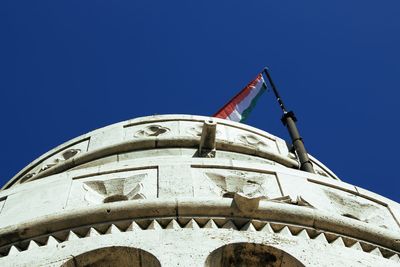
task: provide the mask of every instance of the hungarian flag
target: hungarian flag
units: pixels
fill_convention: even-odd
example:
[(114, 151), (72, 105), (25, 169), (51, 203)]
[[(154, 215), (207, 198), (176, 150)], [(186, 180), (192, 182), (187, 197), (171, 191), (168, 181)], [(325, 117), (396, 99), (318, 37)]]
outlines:
[(219, 118), (226, 119), (238, 122), (244, 122), (247, 118), (252, 110), (255, 106), (259, 98), (266, 89), (266, 85), (263, 77), (261, 73), (252, 81), (241, 91), (232, 99), (215, 114), (212, 116)]

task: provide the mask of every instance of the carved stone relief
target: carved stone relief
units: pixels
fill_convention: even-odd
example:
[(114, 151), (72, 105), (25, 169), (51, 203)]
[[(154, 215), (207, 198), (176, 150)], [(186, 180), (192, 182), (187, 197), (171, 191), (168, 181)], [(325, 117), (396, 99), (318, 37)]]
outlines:
[(330, 201), (332, 205), (336, 212), (343, 216), (362, 221), (367, 223), (371, 223), (383, 228), (398, 229), (393, 217), (387, 208), (379, 204), (364, 198), (347, 192), (336, 190), (331, 190), (323, 188), (323, 190)]
[(268, 144), (267, 144), (262, 140), (256, 136), (255, 135), (247, 134), (242, 134), (244, 135), (240, 135), (238, 138), (239, 141), (247, 145), (257, 147), (257, 148), (264, 147), (268, 147)]
[(76, 155), (81, 152), (81, 149), (77, 149), (71, 148), (59, 153), (59, 155), (51, 161), (50, 160), (47, 164), (43, 164), (39, 171), (39, 173), (56, 165), (75, 156)]
[(277, 183), (275, 175), (269, 174), (236, 170), (214, 169), (206, 169), (200, 172), (195, 174), (198, 182), (198, 188), (199, 196), (209, 195), (211, 193), (218, 196), (227, 197), (234, 197), (235, 193), (238, 193), (249, 198), (272, 198), (281, 196), (278, 184)]
[(303, 178), (280, 174), (278, 175), (283, 194), (290, 196), (291, 202), (299, 197), (303, 200), (316, 209), (325, 211), (375, 225), (376, 226), (397, 231), (399, 228), (393, 216), (387, 207), (358, 195), (356, 192), (352, 193), (347, 191), (351, 189), (343, 188), (344, 189), (337, 188), (337, 184), (322, 184), (311, 182), (306, 182)]
[(237, 171), (230, 174), (226, 176), (216, 173), (210, 172), (205, 173), (209, 178), (217, 186), (222, 190), (223, 196), (232, 197), (234, 193), (242, 193), (249, 197), (255, 197), (260, 195), (264, 196), (267, 194), (262, 186), (265, 178), (261, 176), (251, 176), (243, 172)]
[(67, 148), (51, 156), (45, 160), (41, 163), (38, 164), (34, 167), (26, 174), (19, 180), (19, 183), (23, 183), (25, 182), (36, 175), (61, 163), (69, 159), (74, 157), (78, 154), (82, 152), (87, 152), (88, 140), (85, 140), (81, 142)]
[(123, 135), (122, 140), (132, 140), (132, 138), (151, 138), (167, 136), (175, 136), (179, 135), (179, 121), (158, 121), (158, 122), (139, 124), (124, 126), (123, 131)]
[(161, 126), (162, 125), (152, 124), (154, 125), (149, 125), (140, 130), (137, 131), (134, 135), (134, 137), (140, 138), (141, 137), (154, 137), (168, 133), (170, 130), (169, 128)]
[(200, 137), (202, 133), (202, 128), (203, 128), (201, 124), (200, 124), (193, 126), (186, 129), (186, 131), (189, 135), (193, 136), (197, 136)]
[(68, 159), (73, 157), (82, 151), (79, 149), (68, 149), (64, 151), (59, 153), (54, 157), (52, 157), (52, 159), (47, 160), (45, 164), (44, 162), (40, 167), (37, 173), (30, 173), (27, 175), (25, 176), (29, 176), (29, 178), (54, 166)]
[(141, 192), (143, 188), (142, 182), (147, 176), (147, 174), (140, 174), (135, 176), (124, 178), (116, 178), (108, 180), (100, 180), (88, 181), (83, 183), (83, 187), (86, 191), (84, 199), (91, 203), (103, 203), (119, 201), (128, 200), (140, 199), (144, 199), (145, 197)]
[(276, 141), (272, 140), (268, 138), (257, 134), (242, 130), (233, 128), (229, 128), (228, 134), (229, 136), (229, 141), (248, 146), (258, 150), (263, 150), (272, 151), (276, 153), (280, 153), (277, 145)]
[(122, 201), (144, 199), (152, 199), (157, 198), (158, 191), (157, 186), (157, 169), (151, 169), (136, 170), (102, 174), (94, 174), (85, 178), (74, 179), (72, 174), (72, 185), (67, 204), (67, 209), (72, 209), (78, 207), (98, 204), (118, 201)]

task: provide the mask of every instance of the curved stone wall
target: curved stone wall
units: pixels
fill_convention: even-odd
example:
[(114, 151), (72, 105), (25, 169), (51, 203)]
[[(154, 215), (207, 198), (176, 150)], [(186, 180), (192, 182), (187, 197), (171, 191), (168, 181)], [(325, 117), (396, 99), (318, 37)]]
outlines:
[[(115, 161), (138, 157), (150, 157), (154, 155), (160, 156), (162, 152), (156, 151), (152, 154), (142, 153), (146, 150), (173, 148), (198, 148), (202, 133), (204, 122), (213, 121), (217, 126), (215, 131), (216, 145), (220, 157), (283, 165), (292, 168), (298, 168), (298, 163), (294, 155), (288, 151), (285, 141), (258, 129), (245, 125), (215, 118), (183, 115), (164, 115), (139, 118), (119, 123), (96, 130), (69, 141), (44, 154), (22, 170), (5, 185), (3, 189), (8, 189), (14, 185), (23, 183), (66, 171), (72, 168), (86, 163), (101, 164), (107, 161)], [(326, 166), (313, 158), (316, 171), (321, 175), (338, 179)]]
[[(380, 265), (395, 266), (399, 260), (400, 244), (400, 207), (398, 203), (339, 180), (334, 173), (316, 159), (312, 158), (317, 174), (311, 174), (298, 170), (298, 162), (283, 140), (260, 130), (242, 124), (206, 117), (182, 115), (166, 115), (140, 118), (108, 126), (74, 139), (50, 151), (33, 162), (14, 177), (0, 192), (0, 257), (0, 266), (11, 264), (31, 265), (38, 258), (42, 266), (71, 266), (71, 258), (106, 247), (119, 246), (149, 252), (164, 266), (192, 265), (204, 266), (209, 255), (220, 247), (236, 243), (257, 244), (255, 250), (277, 251), (293, 256), (293, 260), (305, 265), (328, 266), (333, 262), (343, 266), (375, 266)], [(221, 255), (220, 261), (231, 259)]]

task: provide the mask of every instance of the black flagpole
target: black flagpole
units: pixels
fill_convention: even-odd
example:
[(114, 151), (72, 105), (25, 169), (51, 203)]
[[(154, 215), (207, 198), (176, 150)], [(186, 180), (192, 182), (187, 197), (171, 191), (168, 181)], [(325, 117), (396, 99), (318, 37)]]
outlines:
[(274, 83), (269, 73), (268, 68), (264, 68), (264, 72), (271, 86), (276, 98), (283, 113), (281, 120), (282, 122), (287, 128), (291, 138), (293, 146), (299, 159), (300, 163), (300, 169), (307, 172), (315, 173), (311, 162), (309, 158), (302, 139), (297, 128), (296, 123), (297, 119), (293, 111), (287, 111)]

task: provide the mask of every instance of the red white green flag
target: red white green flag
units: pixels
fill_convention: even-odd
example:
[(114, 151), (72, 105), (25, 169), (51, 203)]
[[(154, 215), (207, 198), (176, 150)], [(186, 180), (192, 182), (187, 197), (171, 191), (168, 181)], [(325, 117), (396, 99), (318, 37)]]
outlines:
[(224, 106), (215, 114), (212, 116), (219, 118), (226, 119), (238, 122), (244, 122), (247, 118), (255, 106), (259, 98), (266, 89), (266, 85), (263, 77), (261, 73), (252, 81), (241, 91)]

